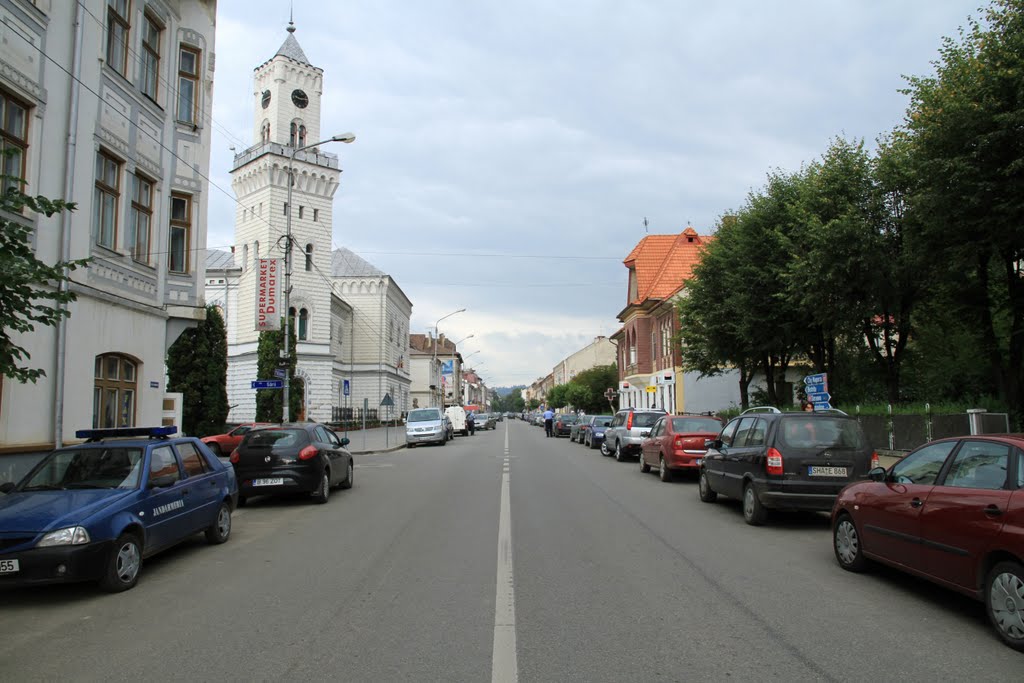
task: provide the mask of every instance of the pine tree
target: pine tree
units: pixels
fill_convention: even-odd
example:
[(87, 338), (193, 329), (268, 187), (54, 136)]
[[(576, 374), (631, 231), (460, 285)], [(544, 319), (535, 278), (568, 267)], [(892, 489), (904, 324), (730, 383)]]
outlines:
[(168, 390), (183, 393), (182, 429), (186, 434), (203, 436), (222, 432), (228, 413), (226, 384), (227, 374), (227, 350), (226, 329), (220, 312), (214, 305), (206, 308), (206, 319), (197, 326), (182, 333), (168, 351), (167, 364), (169, 381)]

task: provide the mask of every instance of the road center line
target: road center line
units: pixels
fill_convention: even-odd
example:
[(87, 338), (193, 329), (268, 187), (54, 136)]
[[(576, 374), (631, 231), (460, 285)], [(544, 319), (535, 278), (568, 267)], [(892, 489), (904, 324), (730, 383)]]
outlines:
[(514, 590), (509, 487), (509, 474), (507, 470), (502, 473), (499, 525), (497, 552), (497, 565), (495, 611), (492, 658), (492, 683), (514, 683), (518, 680)]

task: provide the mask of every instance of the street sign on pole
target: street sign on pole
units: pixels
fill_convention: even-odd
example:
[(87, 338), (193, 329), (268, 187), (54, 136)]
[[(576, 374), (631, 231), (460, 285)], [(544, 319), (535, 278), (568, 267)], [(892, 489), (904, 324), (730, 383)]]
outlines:
[(818, 374), (808, 375), (804, 377), (804, 384), (807, 386), (818, 385), (822, 385), (827, 384), (827, 373), (820, 373)]
[(825, 402), (821, 403), (814, 403), (813, 406), (814, 411), (824, 411), (831, 410), (831, 406), (829, 402)]
[(251, 382), (251, 389), (279, 389), (283, 388), (283, 380), (256, 380)]
[(285, 377), (287, 373), (286, 369), (282, 369), (278, 368), (280, 369), (275, 369), (273, 372), (274, 376), (277, 378), (283, 379)]
[(343, 383), (343, 396), (350, 396), (350, 380), (344, 378)]
[(832, 396), (828, 393), (813, 393), (808, 392), (808, 399), (812, 404), (816, 404), (829, 403)]
[(389, 393), (385, 393), (384, 397), (381, 402), (379, 406), (386, 407), (390, 407), (394, 405), (393, 401)]

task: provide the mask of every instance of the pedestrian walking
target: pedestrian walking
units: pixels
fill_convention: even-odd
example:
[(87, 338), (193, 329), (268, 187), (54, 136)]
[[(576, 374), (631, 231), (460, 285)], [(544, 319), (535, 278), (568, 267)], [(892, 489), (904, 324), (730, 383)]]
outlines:
[(553, 437), (554, 435), (553, 428), (554, 412), (549, 408), (544, 411), (543, 416), (545, 425), (545, 429), (546, 437)]

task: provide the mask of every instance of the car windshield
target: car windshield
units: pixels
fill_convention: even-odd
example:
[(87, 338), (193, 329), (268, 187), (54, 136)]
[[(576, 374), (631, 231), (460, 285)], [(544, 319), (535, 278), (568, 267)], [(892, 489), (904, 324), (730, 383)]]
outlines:
[(721, 422), (712, 418), (682, 418), (672, 418), (672, 429), (676, 433), (700, 432), (717, 434), (720, 430), (722, 426)]
[(88, 489), (132, 489), (138, 487), (143, 459), (143, 449), (139, 447), (116, 447), (100, 445), (94, 447), (69, 449), (55, 451), (42, 462), (37, 469), (21, 482), (19, 491), (41, 490)]
[(436, 421), (441, 419), (439, 411), (436, 409), (419, 409), (410, 411), (408, 415), (408, 422)]
[(645, 428), (653, 426), (655, 422), (663, 416), (663, 413), (635, 413), (632, 424), (634, 428), (638, 427)]
[(255, 430), (246, 435), (241, 446), (245, 447), (266, 448), (288, 448), (307, 445), (310, 441), (304, 429), (266, 429), (264, 430)]
[(567, 424), (572, 424), (576, 423), (579, 419), (577, 415), (564, 415), (559, 418), (562, 423)]
[(851, 419), (805, 416), (797, 416), (783, 419), (781, 424), (780, 441), (783, 445), (795, 448), (833, 448), (860, 449), (866, 447), (866, 442), (858, 423)]

